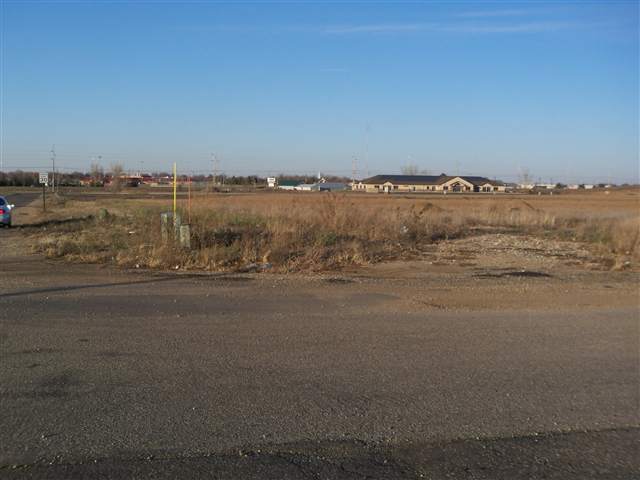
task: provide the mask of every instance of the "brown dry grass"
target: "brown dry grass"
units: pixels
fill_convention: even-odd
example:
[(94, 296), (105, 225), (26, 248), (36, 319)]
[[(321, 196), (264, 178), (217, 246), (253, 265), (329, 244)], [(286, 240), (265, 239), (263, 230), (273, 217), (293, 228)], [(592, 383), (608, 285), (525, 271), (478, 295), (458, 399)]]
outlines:
[[(637, 189), (606, 194), (602, 192), (556, 196), (472, 196), (454, 195), (396, 196), (341, 194), (266, 194), (200, 196), (193, 200), (191, 208), (192, 249), (186, 252), (172, 241), (163, 244), (160, 238), (159, 212), (169, 210), (170, 202), (165, 199), (85, 202), (85, 212), (94, 213), (103, 206), (117, 213), (103, 220), (91, 219), (51, 226), (46, 233), (38, 232), (37, 249), (52, 257), (65, 257), (73, 260), (99, 262), (108, 261), (128, 266), (200, 269), (223, 271), (268, 264), (277, 271), (325, 270), (377, 262), (382, 260), (415, 257), (425, 245), (448, 239), (499, 230), (589, 243), (603, 255), (611, 256), (616, 267), (640, 260), (640, 219)], [(65, 208), (77, 212), (84, 202), (69, 201)], [(179, 204), (185, 221), (188, 216), (185, 200)]]

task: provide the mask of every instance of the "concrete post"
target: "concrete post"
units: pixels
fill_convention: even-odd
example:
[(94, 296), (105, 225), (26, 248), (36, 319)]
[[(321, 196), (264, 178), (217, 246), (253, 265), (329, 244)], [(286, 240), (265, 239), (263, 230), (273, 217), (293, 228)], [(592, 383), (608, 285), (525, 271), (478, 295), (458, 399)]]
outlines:
[(180, 245), (182, 248), (189, 249), (191, 248), (190, 235), (190, 225), (186, 224), (188, 225), (181, 225), (179, 229), (179, 237)]
[(161, 235), (162, 241), (163, 243), (167, 243), (169, 239), (169, 234), (170, 226), (169, 220), (171, 216), (172, 218), (172, 213), (168, 212), (169, 213), (161, 213)]
[(176, 212), (173, 218), (174, 234), (174, 238), (179, 238), (180, 232), (181, 221), (181, 217), (179, 213), (177, 212)]

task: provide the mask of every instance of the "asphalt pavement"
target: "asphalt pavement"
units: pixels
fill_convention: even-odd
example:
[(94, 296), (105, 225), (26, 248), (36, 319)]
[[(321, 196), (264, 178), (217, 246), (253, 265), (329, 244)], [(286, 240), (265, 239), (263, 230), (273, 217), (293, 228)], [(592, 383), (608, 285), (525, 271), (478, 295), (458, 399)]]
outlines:
[(32, 202), (38, 198), (42, 196), (41, 192), (36, 191), (32, 192), (26, 192), (14, 193), (5, 196), (9, 204), (14, 204), (16, 208), (28, 206)]
[(615, 307), (577, 310), (463, 311), (405, 309), (392, 295), (363, 294), (358, 283), (289, 280), (269, 275), (210, 276), (121, 271), (94, 265), (72, 265), (2, 250), (2, 242), (18, 232), (0, 231), (0, 478), (475, 478), (640, 479), (638, 309)]

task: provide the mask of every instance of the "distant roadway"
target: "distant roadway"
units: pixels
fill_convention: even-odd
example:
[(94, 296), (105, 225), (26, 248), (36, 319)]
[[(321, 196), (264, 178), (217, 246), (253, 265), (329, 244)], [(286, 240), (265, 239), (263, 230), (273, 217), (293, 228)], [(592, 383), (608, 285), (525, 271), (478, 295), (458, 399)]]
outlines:
[(14, 204), (16, 208), (26, 206), (42, 195), (36, 191), (34, 192), (28, 192), (14, 193), (7, 195), (3, 195), (7, 199), (9, 204)]

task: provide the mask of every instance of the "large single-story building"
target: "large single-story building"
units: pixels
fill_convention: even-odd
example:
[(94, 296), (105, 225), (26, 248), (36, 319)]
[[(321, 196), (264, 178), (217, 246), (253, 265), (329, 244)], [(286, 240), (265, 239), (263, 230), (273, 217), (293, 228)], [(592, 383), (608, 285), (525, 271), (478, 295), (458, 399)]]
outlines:
[(296, 190), (296, 188), (301, 182), (297, 180), (279, 179), (276, 184), (277, 188), (283, 190)]
[(473, 192), (488, 193), (506, 192), (506, 186), (503, 182), (478, 176), (449, 176), (444, 173), (438, 176), (422, 175), (379, 175), (352, 183), (352, 190), (373, 193), (386, 193), (399, 192), (408, 193), (412, 192), (421, 193), (432, 193), (436, 192), (445, 193), (469, 193)]

